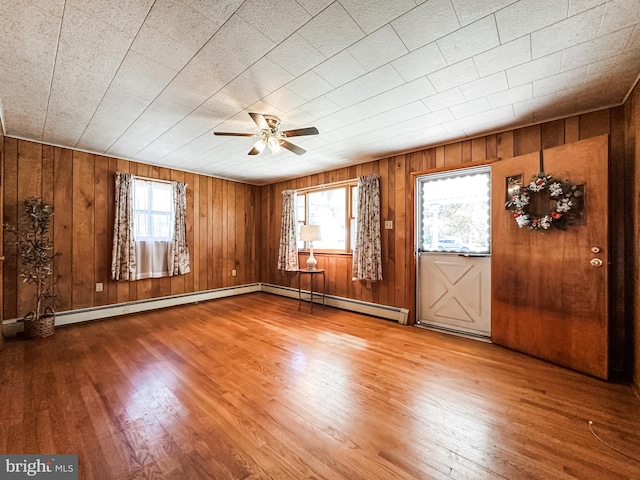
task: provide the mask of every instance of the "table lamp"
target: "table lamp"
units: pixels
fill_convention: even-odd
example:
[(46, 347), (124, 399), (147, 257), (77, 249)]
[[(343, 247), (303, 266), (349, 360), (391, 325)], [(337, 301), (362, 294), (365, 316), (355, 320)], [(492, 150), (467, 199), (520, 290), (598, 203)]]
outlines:
[(300, 240), (309, 242), (310, 253), (308, 258), (306, 262), (308, 270), (316, 270), (317, 261), (314, 257), (313, 252), (313, 241), (318, 241), (322, 239), (321, 234), (320, 225), (302, 225), (300, 232)]

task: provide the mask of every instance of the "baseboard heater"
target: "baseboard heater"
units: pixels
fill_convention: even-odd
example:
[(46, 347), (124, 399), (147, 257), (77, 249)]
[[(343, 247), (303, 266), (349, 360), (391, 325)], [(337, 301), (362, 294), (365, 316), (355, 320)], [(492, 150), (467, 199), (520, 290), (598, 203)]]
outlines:
[[(292, 298), (298, 299), (298, 290), (292, 288), (260, 283), (229, 287), (205, 291), (137, 301), (61, 312), (56, 312), (55, 326), (62, 326), (77, 323), (102, 319), (129, 314), (217, 299), (254, 292), (264, 292)], [(396, 321), (402, 324), (406, 324), (408, 320), (408, 309), (393, 307), (328, 295), (325, 298), (325, 305)], [(6, 336), (12, 336), (23, 330), (23, 324), (17, 319), (10, 319), (3, 322), (3, 331)], [(314, 303), (322, 300), (321, 296), (315, 296)], [(308, 296), (309, 292), (303, 290), (302, 293)]]

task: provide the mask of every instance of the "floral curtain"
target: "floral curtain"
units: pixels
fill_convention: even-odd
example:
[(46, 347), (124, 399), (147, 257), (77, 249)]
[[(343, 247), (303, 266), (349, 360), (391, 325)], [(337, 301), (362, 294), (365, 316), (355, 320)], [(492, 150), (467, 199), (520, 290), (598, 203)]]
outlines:
[(278, 262), (277, 269), (285, 271), (293, 271), (298, 269), (298, 254), (296, 228), (297, 224), (295, 202), (296, 194), (296, 190), (286, 190), (282, 192), (283, 198), (281, 227), (280, 238)]
[(113, 243), (112, 258), (112, 268), (111, 275), (113, 280), (135, 280), (136, 260), (134, 240), (133, 190), (132, 186), (133, 180), (132, 175), (127, 173), (116, 172), (115, 183), (115, 213)]
[(186, 190), (187, 186), (184, 182), (173, 181), (173, 190), (174, 212), (175, 218), (173, 239), (170, 246), (169, 265), (169, 275), (185, 274), (190, 272), (190, 265), (189, 252), (186, 235)]
[(382, 281), (381, 243), (380, 222), (380, 175), (374, 174), (358, 178), (358, 197), (356, 243), (352, 259), (352, 280)]

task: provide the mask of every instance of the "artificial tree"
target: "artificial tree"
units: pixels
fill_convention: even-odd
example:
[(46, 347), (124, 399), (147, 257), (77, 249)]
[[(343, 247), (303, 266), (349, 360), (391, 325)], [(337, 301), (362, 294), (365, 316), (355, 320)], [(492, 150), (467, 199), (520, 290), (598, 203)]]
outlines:
[(42, 337), (52, 335), (54, 326), (54, 313), (51, 307), (44, 307), (45, 300), (54, 297), (53, 288), (55, 283), (49, 279), (53, 274), (53, 260), (59, 253), (53, 253), (53, 244), (47, 234), (50, 226), (53, 213), (52, 207), (40, 198), (30, 197), (22, 202), (22, 215), (16, 228), (5, 224), (5, 228), (15, 238), (12, 242), (17, 248), (17, 253), (20, 259), (19, 275), (24, 283), (36, 285), (35, 309), (26, 314), (23, 319), (25, 326), (25, 334), (29, 337)]

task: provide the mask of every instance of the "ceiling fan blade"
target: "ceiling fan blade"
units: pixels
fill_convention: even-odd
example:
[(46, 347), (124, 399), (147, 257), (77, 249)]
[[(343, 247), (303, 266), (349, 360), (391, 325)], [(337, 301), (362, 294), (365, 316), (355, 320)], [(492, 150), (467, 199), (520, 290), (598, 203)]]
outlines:
[(289, 130), (281, 132), (282, 135), (288, 137), (300, 136), (313, 135), (318, 135), (319, 131), (314, 127), (307, 127), (309, 128), (305, 128)]
[(282, 147), (285, 148), (298, 155), (302, 155), (307, 151), (285, 140), (281, 139), (279, 142)]
[(255, 113), (249, 113), (249, 114), (256, 124), (261, 130), (265, 130), (270, 128), (263, 114)]
[(257, 155), (263, 151), (266, 145), (262, 140), (260, 140), (254, 144), (252, 149), (248, 152), (248, 155)]
[(214, 135), (225, 136), (233, 136), (252, 137), (258, 137), (258, 135), (247, 133), (242, 133), (224, 132), (214, 132), (213, 131)]

